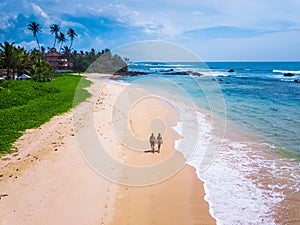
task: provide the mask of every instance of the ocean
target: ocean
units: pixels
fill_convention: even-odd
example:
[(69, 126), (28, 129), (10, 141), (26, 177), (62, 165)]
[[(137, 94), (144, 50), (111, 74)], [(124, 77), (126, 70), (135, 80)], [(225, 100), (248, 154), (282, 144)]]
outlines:
[[(198, 177), (204, 182), (206, 195), (205, 199), (209, 202), (211, 215), (216, 219), (218, 224), (300, 224), (299, 208), (300, 204), (300, 141), (299, 137), (300, 129), (300, 84), (293, 81), (300, 78), (300, 62), (210, 62), (206, 63), (192, 62), (134, 62), (129, 65), (129, 71), (140, 71), (149, 73), (145, 75), (121, 77), (121, 80), (130, 83), (138, 83), (154, 89), (158, 89), (167, 94), (163, 97), (173, 103), (180, 115), (181, 121), (173, 128), (183, 137), (175, 143), (176, 149), (184, 154), (189, 164), (196, 168)], [(290, 72), (294, 76), (283, 76)], [(231, 68), (235, 72), (228, 72)]]

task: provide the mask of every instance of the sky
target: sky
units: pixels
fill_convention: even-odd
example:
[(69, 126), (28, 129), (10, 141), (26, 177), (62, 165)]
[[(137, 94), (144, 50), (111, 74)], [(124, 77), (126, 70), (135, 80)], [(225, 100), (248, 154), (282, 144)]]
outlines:
[[(130, 43), (151, 40), (156, 40), (175, 44), (194, 53), (205, 61), (300, 61), (300, 0), (294, 0), (215, 0), (128, 0), (124, 1), (88, 0), (0, 0), (0, 42), (8, 41), (24, 47), (29, 50), (37, 46), (32, 34), (26, 27), (30, 22), (35, 21), (42, 27), (42, 32), (38, 34), (41, 45), (47, 48), (53, 46), (54, 36), (50, 34), (50, 25), (59, 24), (62, 32), (67, 33), (69, 28), (73, 28), (77, 34), (73, 43), (73, 49), (88, 51), (93, 47), (98, 51), (106, 48), (113, 49)], [(65, 44), (70, 45), (70, 41)]]

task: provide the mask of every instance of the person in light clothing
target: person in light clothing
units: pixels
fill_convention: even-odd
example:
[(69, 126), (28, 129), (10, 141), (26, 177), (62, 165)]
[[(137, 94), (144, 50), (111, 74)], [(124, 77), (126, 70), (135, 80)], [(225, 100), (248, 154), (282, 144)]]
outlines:
[(156, 140), (154, 134), (152, 133), (149, 139), (151, 148), (153, 153), (154, 153), (155, 146), (155, 142)]
[(160, 148), (163, 143), (162, 137), (160, 133), (159, 132), (157, 138), (158, 150), (158, 154), (160, 152)]

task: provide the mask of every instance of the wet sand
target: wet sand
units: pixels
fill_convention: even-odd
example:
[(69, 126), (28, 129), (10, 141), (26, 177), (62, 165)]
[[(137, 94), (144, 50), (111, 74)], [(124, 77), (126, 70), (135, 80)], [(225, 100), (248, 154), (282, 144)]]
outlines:
[[(0, 161), (0, 195), (0, 224), (132, 224), (216, 224), (215, 220), (210, 216), (208, 204), (204, 199), (203, 183), (197, 178), (194, 168), (185, 164), (185, 160), (181, 154), (174, 149), (174, 141), (180, 137), (171, 128), (177, 121), (176, 114), (168, 105), (153, 97), (146, 98), (141, 101), (132, 103), (130, 98), (145, 94), (138, 90), (122, 85), (99, 80), (99, 75), (87, 75), (94, 83), (88, 90), (93, 94), (91, 98), (77, 107), (76, 112), (82, 113), (74, 119), (74, 110), (63, 115), (54, 118), (49, 122), (36, 129), (28, 130), (17, 142), (18, 153), (2, 157)], [(82, 149), (79, 137), (88, 125), (92, 119), (96, 135), (104, 150), (121, 166), (117, 168), (112, 166), (108, 169), (119, 173), (119, 178), (103, 176), (98, 167), (84, 160), (86, 151)], [(160, 153), (145, 153), (145, 144), (151, 131), (163, 133), (164, 143)], [(124, 111), (116, 101), (120, 93), (124, 93), (124, 87), (129, 97), (130, 111)], [(117, 119), (121, 121), (128, 121), (127, 125), (133, 138), (128, 141), (128, 136), (118, 134), (119, 130), (115, 126)], [(148, 176), (133, 176), (144, 167)], [(140, 148), (136, 147), (134, 139), (141, 142)], [(102, 163), (101, 158), (96, 161)]]

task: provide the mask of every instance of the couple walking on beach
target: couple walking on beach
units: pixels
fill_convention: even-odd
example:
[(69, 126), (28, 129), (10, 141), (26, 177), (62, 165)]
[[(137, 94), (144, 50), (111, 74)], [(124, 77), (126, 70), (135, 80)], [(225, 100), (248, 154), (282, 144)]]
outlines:
[(159, 132), (157, 137), (156, 139), (153, 133), (152, 133), (149, 139), (152, 151), (154, 154), (155, 149), (155, 145), (157, 142), (158, 148), (157, 152), (159, 153), (160, 151), (161, 144), (163, 144), (163, 142), (161, 134)]

